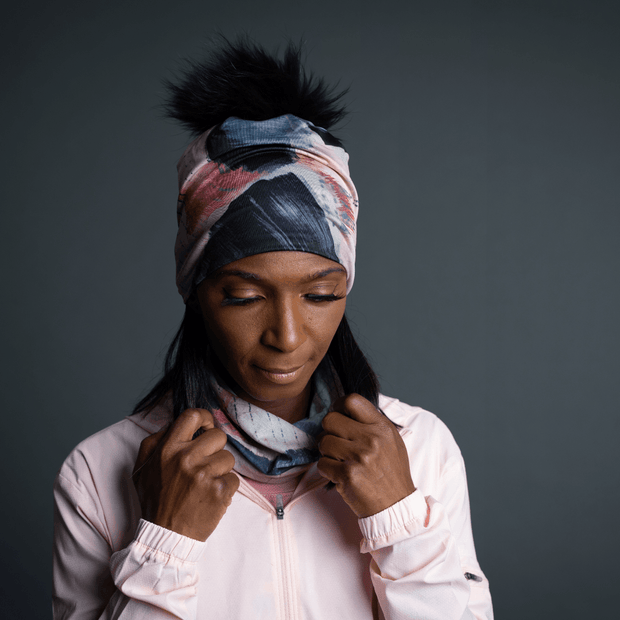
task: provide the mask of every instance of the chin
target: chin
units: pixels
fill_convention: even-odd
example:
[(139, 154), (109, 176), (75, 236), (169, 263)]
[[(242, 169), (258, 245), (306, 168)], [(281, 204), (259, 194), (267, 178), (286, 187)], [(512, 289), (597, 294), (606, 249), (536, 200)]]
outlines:
[(244, 390), (250, 398), (258, 402), (262, 402), (266, 403), (279, 401), (296, 399), (303, 393), (307, 386), (308, 382), (299, 386), (286, 385), (288, 386), (249, 386), (250, 390)]

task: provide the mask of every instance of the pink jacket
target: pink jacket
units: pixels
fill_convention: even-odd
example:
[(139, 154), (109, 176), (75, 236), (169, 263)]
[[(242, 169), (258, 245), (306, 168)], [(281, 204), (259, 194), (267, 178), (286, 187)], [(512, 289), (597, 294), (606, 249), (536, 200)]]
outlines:
[(478, 564), (473, 543), (465, 470), (461, 454), (449, 430), (434, 414), (382, 396), (380, 406), (393, 421), (404, 427), (400, 432), (407, 447), (416, 492), (378, 514), (358, 520), (335, 489), (327, 490), (314, 465), (303, 477), (283, 515), (277, 515), (272, 505), (243, 479), (223, 519), (206, 542), (199, 542), (140, 519), (140, 505), (130, 477), (142, 438), (160, 429), (171, 413), (159, 408), (145, 418), (131, 416), (81, 442), (65, 461), (55, 482), (55, 518), (53, 608), (55, 620), (169, 619), (368, 620), (375, 618), (440, 620), (493, 619), (488, 583)]

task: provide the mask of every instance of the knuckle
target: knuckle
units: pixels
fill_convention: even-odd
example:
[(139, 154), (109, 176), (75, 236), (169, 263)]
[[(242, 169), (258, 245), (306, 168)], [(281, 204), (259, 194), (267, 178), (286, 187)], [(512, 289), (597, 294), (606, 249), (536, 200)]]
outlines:
[(344, 404), (350, 404), (354, 402), (355, 402), (355, 398), (357, 395), (357, 394), (352, 392), (344, 396), (344, 401), (343, 399)]
[(202, 418), (200, 410), (194, 408), (190, 408), (183, 411), (179, 417), (182, 418), (188, 422), (199, 422)]
[(369, 436), (367, 441), (368, 443), (368, 450), (371, 452), (377, 453), (381, 451), (382, 447), (382, 442), (379, 437), (373, 435)]
[(168, 461), (173, 458), (175, 454), (175, 450), (171, 446), (167, 444), (162, 444), (160, 451), (160, 459), (164, 462)]
[(212, 459), (209, 459), (200, 469), (201, 475), (203, 476), (205, 481), (213, 479), (215, 476), (215, 465)]
[[(224, 467), (225, 467), (227, 471), (231, 471), (234, 467), (235, 463), (235, 459), (234, 457), (230, 452), (223, 450)], [(234, 477), (238, 480), (237, 476)]]
[(358, 454), (357, 463), (363, 467), (370, 467), (373, 461), (372, 455), (368, 452), (367, 451), (363, 451)]
[(184, 453), (179, 456), (179, 465), (180, 469), (186, 472), (192, 470), (194, 464), (192, 455), (189, 451)]
[(349, 470), (349, 481), (351, 485), (356, 486), (366, 478), (364, 471), (364, 465), (358, 463), (354, 463)]
[(199, 417), (199, 419), (202, 424), (209, 423), (213, 424), (213, 417), (211, 413), (211, 412), (206, 409), (195, 409)]
[(228, 486), (226, 481), (223, 477), (219, 477), (212, 480), (212, 489), (216, 497), (220, 500), (224, 498), (228, 495)]
[(222, 430), (218, 428), (208, 429), (209, 438), (219, 442), (222, 441), (226, 441), (227, 439), (226, 433)]
[(362, 404), (367, 401), (363, 397), (356, 393), (351, 393), (346, 395), (344, 399), (344, 403), (345, 407), (354, 407), (358, 406)]
[(175, 453), (179, 451), (179, 447), (173, 439), (167, 436), (160, 444), (160, 450), (167, 455), (171, 456), (175, 454)]

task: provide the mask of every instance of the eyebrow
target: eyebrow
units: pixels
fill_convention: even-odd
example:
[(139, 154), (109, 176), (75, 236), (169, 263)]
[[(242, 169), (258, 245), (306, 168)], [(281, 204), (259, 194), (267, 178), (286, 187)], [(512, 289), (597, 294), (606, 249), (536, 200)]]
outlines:
[[(218, 280), (226, 276), (236, 276), (248, 280), (262, 281), (263, 279), (257, 274), (245, 271), (232, 269), (222, 269), (214, 276)], [(334, 267), (314, 273), (301, 281), (301, 283), (307, 283), (321, 278), (333, 273), (342, 273), (346, 275), (346, 270), (342, 267)]]

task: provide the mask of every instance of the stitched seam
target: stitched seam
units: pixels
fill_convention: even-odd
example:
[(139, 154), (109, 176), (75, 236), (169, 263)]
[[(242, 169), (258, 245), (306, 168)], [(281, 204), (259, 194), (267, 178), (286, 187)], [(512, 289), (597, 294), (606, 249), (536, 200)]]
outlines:
[(407, 528), (411, 524), (415, 522), (419, 522), (419, 520), (415, 517), (410, 520), (401, 526), (372, 538), (368, 538), (364, 539), (370, 542), (375, 541), (389, 537), (401, 530)]
[(153, 553), (158, 554), (164, 556), (169, 559), (175, 559), (182, 562), (190, 564), (197, 564), (197, 561), (184, 560), (181, 558), (172, 554), (150, 546), (143, 542), (136, 540), (132, 541), (138, 546), (142, 547), (153, 552)]

